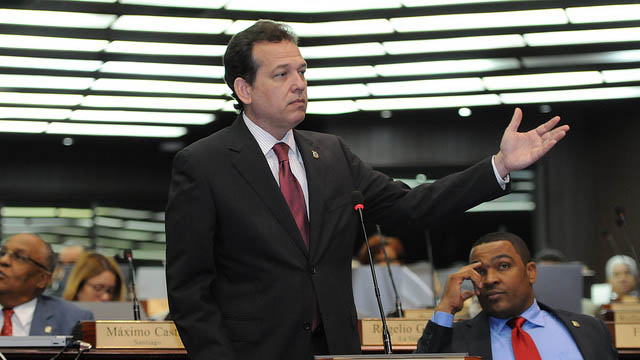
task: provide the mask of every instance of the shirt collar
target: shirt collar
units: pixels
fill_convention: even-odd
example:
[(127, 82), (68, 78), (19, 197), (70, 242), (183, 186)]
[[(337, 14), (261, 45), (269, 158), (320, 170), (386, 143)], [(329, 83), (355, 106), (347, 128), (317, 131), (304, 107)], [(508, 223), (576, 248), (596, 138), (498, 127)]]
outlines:
[[(533, 304), (522, 313), (519, 316), (524, 318), (536, 326), (543, 327), (545, 326), (545, 321), (544, 314), (541, 310), (535, 299), (534, 298)], [(505, 328), (506, 324), (510, 319), (504, 319), (488, 316), (491, 330), (492, 331), (500, 332)]]
[(31, 323), (35, 310), (37, 302), (37, 297), (27, 302), (14, 307), (14, 313), (20, 324), (23, 328), (27, 328)]
[(266, 131), (257, 125), (250, 119), (248, 117), (244, 111), (242, 114), (244, 122), (250, 132), (256, 140), (262, 151), (264, 156), (268, 153), (276, 143), (283, 142), (287, 144), (296, 156), (298, 156), (297, 149), (293, 132), (291, 129), (287, 131), (282, 139), (277, 139), (270, 134)]

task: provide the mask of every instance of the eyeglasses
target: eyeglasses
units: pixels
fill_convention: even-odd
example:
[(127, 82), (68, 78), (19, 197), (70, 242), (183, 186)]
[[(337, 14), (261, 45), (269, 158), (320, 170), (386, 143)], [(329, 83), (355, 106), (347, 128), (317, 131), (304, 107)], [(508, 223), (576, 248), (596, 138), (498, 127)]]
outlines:
[(10, 255), (8, 257), (14, 261), (25, 263), (31, 263), (44, 270), (47, 272), (51, 271), (44, 265), (28, 256), (15, 251), (9, 250), (4, 247), (0, 249), (0, 259), (6, 255)]
[(101, 284), (93, 284), (86, 282), (85, 284), (89, 286), (96, 292), (102, 294), (102, 293), (106, 293), (112, 296), (115, 294), (115, 288), (110, 286), (106, 286)]

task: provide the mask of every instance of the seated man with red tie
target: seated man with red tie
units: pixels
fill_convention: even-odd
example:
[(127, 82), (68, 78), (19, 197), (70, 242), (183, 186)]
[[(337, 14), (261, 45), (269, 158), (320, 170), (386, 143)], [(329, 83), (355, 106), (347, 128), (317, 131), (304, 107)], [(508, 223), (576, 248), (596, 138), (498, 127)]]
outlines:
[(51, 280), (51, 275), (55, 266), (56, 256), (51, 247), (39, 237), (33, 234), (17, 234), (9, 238), (0, 249), (0, 304), (2, 308), (3, 323), (0, 335), (5, 336), (64, 335), (71, 335), (72, 330), (77, 321), (95, 319), (90, 311), (79, 308), (68, 301), (42, 294)]
[[(470, 263), (448, 277), (443, 297), (432, 318), (428, 323), (418, 343), (417, 352), (434, 353), (466, 352), (471, 356), (481, 356), (484, 360), (563, 359), (618, 359), (617, 352), (612, 345), (610, 334), (601, 320), (585, 315), (552, 309), (536, 301), (533, 290), (536, 279), (536, 263), (532, 262), (528, 248), (521, 238), (511, 233), (497, 232), (485, 235), (475, 242), (469, 256)], [(453, 323), (454, 314), (462, 309), (464, 300), (474, 295), (472, 291), (461, 291), (461, 284), (466, 279), (471, 280), (483, 311), (472, 319)]]

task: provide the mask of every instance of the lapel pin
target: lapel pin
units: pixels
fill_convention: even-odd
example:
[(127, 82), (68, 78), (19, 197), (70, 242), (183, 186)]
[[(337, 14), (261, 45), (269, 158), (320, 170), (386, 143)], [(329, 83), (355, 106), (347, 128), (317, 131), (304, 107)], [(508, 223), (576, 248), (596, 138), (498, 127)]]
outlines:
[(313, 158), (318, 159), (320, 158), (318, 157), (320, 157), (318, 152), (314, 150), (312, 150), (312, 154)]
[(52, 326), (48, 325), (46, 327), (45, 325), (44, 331), (45, 333), (50, 334), (52, 331)]
[(572, 320), (571, 322), (574, 327), (578, 328), (580, 327), (580, 323), (578, 321)]

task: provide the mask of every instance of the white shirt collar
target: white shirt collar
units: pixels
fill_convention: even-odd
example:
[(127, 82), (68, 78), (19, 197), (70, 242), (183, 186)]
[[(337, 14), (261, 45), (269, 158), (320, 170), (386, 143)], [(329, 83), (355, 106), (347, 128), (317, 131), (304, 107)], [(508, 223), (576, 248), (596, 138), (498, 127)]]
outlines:
[(283, 142), (287, 144), (296, 156), (298, 156), (297, 149), (293, 132), (291, 129), (287, 131), (282, 139), (277, 139), (260, 127), (251, 120), (247, 116), (244, 112), (242, 113), (245, 124), (251, 133), (258, 143), (264, 155), (268, 153), (276, 143)]
[(36, 306), (37, 302), (37, 297), (27, 302), (22, 304), (21, 304), (13, 308), (16, 317), (19, 323), (18, 325), (22, 328), (29, 332), (30, 326), (32, 321)]

